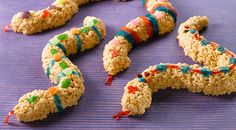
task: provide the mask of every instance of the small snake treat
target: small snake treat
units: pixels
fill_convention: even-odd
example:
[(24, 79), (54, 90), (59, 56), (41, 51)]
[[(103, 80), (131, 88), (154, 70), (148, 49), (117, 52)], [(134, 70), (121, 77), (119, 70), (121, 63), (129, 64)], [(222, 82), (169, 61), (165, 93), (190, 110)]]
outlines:
[(46, 75), (50, 78), (51, 82), (56, 85), (51, 87), (46, 90), (35, 90), (31, 92), (25, 94), (19, 99), (18, 104), (14, 107), (13, 111), (9, 112), (9, 113), (4, 122), (7, 123), (10, 115), (14, 114), (19, 121), (26, 122), (38, 120), (41, 120), (47, 117), (49, 113), (61, 112), (67, 107), (74, 105), (76, 105), (79, 99), (83, 94), (85, 89), (83, 77), (79, 69), (69, 60), (67, 56), (90, 49), (99, 44), (106, 35), (106, 31), (105, 26), (102, 20), (98, 18), (87, 16), (84, 21), (84, 26), (80, 28), (72, 28), (71, 30), (55, 36), (50, 40), (43, 50), (42, 55), (42, 65)]
[(177, 38), (179, 42), (179, 44), (183, 49), (186, 55), (193, 59), (194, 61), (204, 65), (202, 66), (197, 64), (191, 65), (184, 63), (173, 64), (169, 63), (162, 63), (158, 65), (151, 66), (136, 76), (136, 78), (127, 83), (126, 87), (124, 89), (124, 93), (121, 102), (122, 107), (122, 111), (113, 117), (117, 119), (124, 115), (139, 115), (144, 114), (146, 109), (150, 107), (152, 99), (152, 93), (156, 92), (161, 89), (165, 89), (170, 86), (173, 89), (186, 89), (194, 93), (198, 93), (202, 92), (206, 95), (218, 96), (219, 95), (229, 94), (236, 91), (236, 71), (235, 67), (236, 65), (236, 61), (235, 54), (222, 46), (218, 45), (217, 43), (206, 40), (204, 37), (199, 35), (199, 31), (208, 25), (208, 18), (205, 16), (195, 16), (190, 18), (185, 22), (181, 24), (178, 30), (178, 34)]
[(131, 21), (125, 26), (120, 28), (120, 31), (118, 31), (115, 37), (107, 44), (106, 45), (103, 54), (103, 63), (105, 71), (109, 74), (109, 79), (108, 77), (107, 84), (109, 85), (111, 84), (112, 76), (113, 76), (122, 71), (126, 69), (130, 66), (131, 62), (130, 57), (129, 59), (128, 54), (131, 50), (133, 48), (139, 45), (141, 41), (145, 41), (151, 37), (160, 34), (164, 34), (170, 32), (174, 29), (176, 20), (177, 14), (174, 8), (168, 0), (143, 0), (142, 2), (143, 4), (150, 13), (145, 16), (140, 16), (136, 18)]
[(100, 0), (55, 0), (51, 5), (44, 9), (35, 11), (33, 10), (26, 11), (20, 12), (14, 15), (9, 25), (5, 26), (4, 31), (7, 31), (12, 30), (19, 33), (27, 34), (27, 35), (36, 33), (41, 32), (48, 29), (56, 28), (63, 25), (72, 18), (72, 16), (76, 14), (78, 11), (80, 6), (89, 2), (98, 1)]

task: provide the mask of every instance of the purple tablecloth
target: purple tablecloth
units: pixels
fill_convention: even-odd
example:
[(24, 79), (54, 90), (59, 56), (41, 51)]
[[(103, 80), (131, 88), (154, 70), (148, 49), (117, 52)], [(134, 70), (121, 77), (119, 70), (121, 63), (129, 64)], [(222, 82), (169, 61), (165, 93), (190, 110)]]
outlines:
[[(86, 5), (81, 7), (79, 11), (65, 26), (31, 36), (26, 36), (21, 34), (0, 32), (0, 129), (40, 129), (57, 129), (102, 128), (153, 128), (173, 129), (193, 128), (198, 129), (202, 128), (215, 129), (236, 129), (236, 98), (234, 93), (229, 96), (212, 97), (201, 94), (193, 94), (185, 90), (163, 90), (154, 95), (152, 106), (144, 116), (129, 118), (124, 118), (118, 121), (114, 120), (111, 116), (121, 109), (120, 101), (123, 93), (123, 88), (127, 82), (150, 65), (154, 65), (163, 62), (175, 63), (182, 62), (193, 63), (191, 59), (185, 56), (183, 50), (178, 46), (178, 42), (176, 41), (177, 29), (165, 36), (153, 38), (140, 47), (134, 49), (130, 54), (132, 61), (131, 68), (115, 77), (112, 86), (108, 87), (104, 85), (106, 74), (103, 69), (102, 58), (103, 46), (111, 40), (120, 27), (124, 25), (134, 18), (138, 16), (148, 13), (142, 6), (140, 0), (134, 0), (129, 2), (119, 3), (111, 1), (105, 1)], [(48, 40), (57, 34), (65, 31), (75, 26), (81, 26), (84, 16), (91, 15), (99, 17), (103, 19), (107, 26), (107, 36), (101, 45), (91, 50), (79, 55), (71, 56), (71, 60), (76, 64), (85, 76), (86, 91), (76, 106), (66, 109), (62, 114), (52, 114), (45, 120), (29, 123), (21, 123), (16, 120), (13, 115), (10, 119), (11, 124), (7, 125), (2, 123), (6, 115), (14, 106), (20, 96), (35, 89), (46, 89), (52, 85), (49, 80), (45, 75), (41, 66), (41, 52)], [(210, 21), (209, 26), (203, 33), (207, 39), (220, 43), (234, 52), (236, 52), (235, 38), (236, 28), (236, 7), (236, 0), (227, 0), (227, 4), (224, 0), (171, 0), (178, 12), (178, 19), (177, 26), (189, 17), (196, 15), (204, 15), (209, 16)], [(39, 9), (48, 5), (54, 0), (45, 1), (31, 0), (0, 0), (0, 28), (9, 23), (12, 17), (16, 12), (31, 9)]]

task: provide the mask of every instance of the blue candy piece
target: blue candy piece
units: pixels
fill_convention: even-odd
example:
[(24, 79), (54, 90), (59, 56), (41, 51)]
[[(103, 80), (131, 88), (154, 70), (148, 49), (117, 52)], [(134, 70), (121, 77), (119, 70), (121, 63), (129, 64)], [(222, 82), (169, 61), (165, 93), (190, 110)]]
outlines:
[(162, 11), (168, 13), (171, 17), (172, 15), (172, 17), (175, 23), (177, 20), (177, 14), (171, 10), (164, 6), (160, 6), (156, 8), (155, 11)]
[(189, 74), (190, 68), (189, 66), (181, 66), (180, 70), (184, 73)]
[(99, 38), (100, 43), (102, 40), (102, 36), (98, 29), (97, 30), (96, 26), (92, 26), (92, 28)]
[(153, 15), (151, 14), (147, 14), (146, 16), (152, 25), (154, 32), (154, 34), (159, 34), (159, 26), (157, 21)]
[(82, 44), (81, 40), (79, 36), (80, 35), (75, 34), (74, 36), (77, 41), (77, 43), (78, 47), (77, 52), (81, 52)]
[(55, 64), (55, 60), (53, 59), (52, 59), (49, 64), (46, 71), (46, 74), (49, 78), (50, 72), (50, 68)]
[(236, 58), (229, 58), (229, 62), (232, 64), (236, 64)]
[(61, 104), (60, 97), (58, 95), (54, 94), (53, 96), (54, 102), (57, 108), (58, 112), (63, 112), (63, 108)]
[(142, 5), (145, 5), (146, 1), (147, 0), (141, 0)]
[(203, 40), (202, 38), (201, 43), (203, 46), (207, 46), (210, 42), (204, 39)]
[(206, 68), (202, 68), (201, 73), (204, 77), (209, 77), (210, 76), (212, 72), (208, 69)]
[(228, 67), (222, 67), (220, 68), (221, 72), (222, 72), (226, 74), (226, 73), (230, 72), (230, 68)]
[(139, 80), (139, 82), (145, 82), (145, 79), (142, 77), (140, 77)]
[(166, 65), (164, 64), (160, 64), (156, 66), (156, 69), (161, 72), (164, 71), (166, 71)]
[(66, 48), (60, 43), (56, 44), (56, 46), (58, 46), (64, 53), (66, 56)]
[(197, 31), (195, 30), (189, 30), (190, 33), (193, 34)]
[(226, 51), (224, 47), (220, 46), (218, 46), (217, 49), (219, 52), (224, 53)]
[(116, 38), (118, 36), (122, 36), (123, 37), (130, 43), (133, 48), (137, 46), (135, 43), (135, 41), (133, 37), (127, 32), (122, 30), (121, 29), (118, 33), (117, 31)]

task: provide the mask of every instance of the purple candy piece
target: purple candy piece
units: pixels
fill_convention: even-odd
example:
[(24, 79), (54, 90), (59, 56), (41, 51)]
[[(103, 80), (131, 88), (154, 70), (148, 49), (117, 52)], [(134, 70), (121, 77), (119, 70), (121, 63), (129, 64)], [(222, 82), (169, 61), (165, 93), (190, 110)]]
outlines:
[(27, 19), (30, 17), (30, 12), (29, 11), (25, 11), (23, 12), (22, 13), (22, 17), (20, 18)]
[(54, 5), (51, 5), (47, 8), (50, 10), (51, 10), (58, 8)]

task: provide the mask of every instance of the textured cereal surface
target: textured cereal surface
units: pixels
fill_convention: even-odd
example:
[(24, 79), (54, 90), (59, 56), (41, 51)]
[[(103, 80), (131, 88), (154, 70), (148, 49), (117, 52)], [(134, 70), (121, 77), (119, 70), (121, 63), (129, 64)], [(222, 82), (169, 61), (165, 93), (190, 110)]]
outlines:
[[(44, 48), (42, 53), (42, 57), (43, 67), (46, 74), (50, 62), (54, 59), (52, 53), (51, 55), (51, 50), (55, 49), (59, 51), (56, 54), (66, 58), (61, 58), (60, 60), (56, 61), (54, 65), (50, 67), (50, 73), (49, 78), (53, 84), (59, 84), (54, 87), (58, 90), (53, 94), (48, 91), (50, 90), (35, 90), (31, 92), (25, 94), (19, 99), (18, 103), (14, 108), (14, 114), (16, 115), (17, 119), (21, 121), (26, 122), (37, 120), (41, 120), (47, 117), (49, 113), (54, 113), (58, 111), (57, 107), (53, 98), (53, 95), (57, 95), (59, 98), (63, 109), (70, 106), (75, 105), (84, 92), (85, 89), (83, 77), (80, 71), (66, 56), (68, 56), (71, 54), (78, 53), (78, 44), (74, 36), (77, 35), (81, 38), (81, 47), (80, 52), (84, 51), (84, 50), (92, 48), (100, 43), (99, 37), (94, 30), (90, 29), (93, 28), (86, 23), (92, 21), (97, 20), (97, 23), (93, 25), (100, 33), (102, 38), (104, 38), (106, 34), (106, 30), (103, 21), (95, 17), (87, 16), (84, 21), (84, 27), (78, 28), (74, 28), (71, 30), (65, 32), (61, 34), (67, 34), (67, 39), (60, 42), (66, 50), (66, 54), (62, 51), (63, 50), (56, 45), (58, 44), (48, 43)], [(69, 69), (80, 74), (81, 75), (73, 74), (68, 75), (63, 75), (60, 79), (59, 76), (60, 74), (65, 73), (63, 68), (61, 68), (59, 64), (63, 62), (67, 63)], [(69, 79), (72, 83), (66, 88), (62, 88), (62, 84), (65, 79)], [(33, 96), (37, 97), (36, 101), (32, 102), (27, 101)], [(91, 30), (86, 33), (81, 31), (85, 27)], [(53, 39), (57, 38), (60, 34), (53, 38)]]
[[(109, 42), (109, 43), (105, 45), (105, 48), (103, 52), (103, 65), (106, 72), (110, 75), (115, 75), (120, 72), (130, 67), (131, 61), (129, 57), (128, 58), (128, 54), (131, 50), (133, 48), (127, 39), (121, 36), (117, 36)], [(164, 34), (170, 32), (174, 29), (175, 25), (173, 18), (167, 13), (162, 11), (154, 11), (156, 12), (152, 14), (157, 22), (159, 27), (159, 34)], [(147, 31), (148, 29), (146, 25), (145, 26), (145, 21), (140, 17), (138, 17), (128, 23), (125, 27), (126, 27), (132, 30), (136, 33), (140, 40), (141, 41), (145, 41), (150, 38)], [(163, 3), (167, 4), (167, 5), (172, 7), (170, 3), (168, 1), (164, 2), (160, 2), (157, 0), (150, 0), (146, 3), (147, 7), (147, 9), (150, 13), (151, 8), (156, 5)], [(156, 16), (156, 13), (160, 13), (164, 16), (160, 17)], [(136, 21), (137, 25), (133, 26), (133, 21)], [(114, 50), (118, 53), (114, 55)]]
[[(19, 12), (15, 15), (13, 17), (11, 23), (12, 28), (14, 32), (16, 32), (26, 34), (32, 34), (43, 31), (44, 30), (55, 28), (56, 28), (63, 25), (68, 21), (69, 21), (74, 14), (80, 9), (77, 7), (90, 1), (99, 1), (97, 0), (62, 0), (65, 1), (61, 4), (57, 4), (56, 0), (54, 3), (51, 4), (56, 7), (54, 8), (52, 8), (48, 7), (44, 9), (35, 11), (34, 10), (30, 10), (29, 12), (30, 14), (29, 18), (22, 18), (22, 14), (23, 16), (24, 12)], [(47, 10), (48, 14), (47, 18), (43, 16), (45, 10)]]
[[(219, 49), (221, 46), (213, 42), (208, 41), (207, 43), (202, 41), (207, 41), (204, 37), (199, 35), (199, 31), (208, 25), (208, 18), (205, 16), (195, 16), (190, 18), (185, 22), (180, 25), (177, 38), (181, 47), (183, 47), (186, 56), (188, 56), (196, 62), (204, 64), (201, 66), (197, 64), (192, 65), (188, 65), (184, 63), (173, 64), (167, 63), (162, 63), (158, 65), (152, 66), (143, 71), (141, 75), (129, 82), (124, 89), (124, 92), (121, 103), (122, 107), (122, 111), (128, 111), (129, 115), (144, 114), (146, 109), (150, 107), (152, 100), (152, 93), (157, 91), (161, 89), (165, 89), (168, 87), (175, 89), (186, 89), (194, 93), (198, 93), (202, 92), (206, 95), (211, 95), (216, 96), (220, 95), (229, 94), (236, 91), (236, 80), (233, 80), (236, 78), (235, 59), (235, 54), (226, 49)], [(139, 88), (132, 93), (132, 88)], [(184, 69), (181, 67), (188, 67), (188, 69)]]

